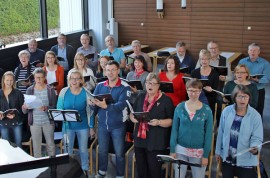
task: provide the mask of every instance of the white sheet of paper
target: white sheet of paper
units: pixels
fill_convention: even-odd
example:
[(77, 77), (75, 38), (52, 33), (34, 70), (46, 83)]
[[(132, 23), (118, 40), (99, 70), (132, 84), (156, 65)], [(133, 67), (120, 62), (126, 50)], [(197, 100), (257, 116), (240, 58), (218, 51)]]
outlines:
[(227, 59), (228, 59), (236, 53), (230, 52), (221, 52), (220, 55), (223, 56)]
[(43, 106), (43, 104), (41, 100), (34, 95), (28, 95), (24, 94), (24, 98), (26, 106), (30, 109), (34, 109), (39, 108), (42, 106)]

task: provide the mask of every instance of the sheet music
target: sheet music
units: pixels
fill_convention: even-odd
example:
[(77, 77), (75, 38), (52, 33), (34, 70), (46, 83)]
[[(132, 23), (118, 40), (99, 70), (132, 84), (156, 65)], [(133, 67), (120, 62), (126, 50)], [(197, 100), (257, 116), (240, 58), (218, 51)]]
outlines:
[(51, 112), (51, 113), (53, 117), (54, 121), (64, 121), (64, 118), (61, 112), (62, 111), (53, 111), (55, 112)]
[(43, 106), (43, 104), (41, 100), (41, 99), (38, 98), (34, 95), (28, 95), (24, 94), (24, 98), (26, 106), (30, 109), (34, 109), (39, 108)]
[(266, 141), (264, 142), (261, 144), (260, 144), (257, 146), (252, 147), (239, 152), (240, 153), (235, 154), (234, 157), (236, 157), (244, 154), (245, 153), (250, 151), (255, 148), (259, 148), (263, 146), (265, 144), (270, 143), (270, 141)]
[(67, 112), (65, 114), (66, 121), (72, 121), (76, 122), (77, 121), (76, 119), (76, 115), (73, 111), (72, 113), (70, 112), (71, 113)]
[(224, 58), (228, 59), (234, 55), (236, 53), (230, 52), (221, 52), (220, 55), (226, 57)]

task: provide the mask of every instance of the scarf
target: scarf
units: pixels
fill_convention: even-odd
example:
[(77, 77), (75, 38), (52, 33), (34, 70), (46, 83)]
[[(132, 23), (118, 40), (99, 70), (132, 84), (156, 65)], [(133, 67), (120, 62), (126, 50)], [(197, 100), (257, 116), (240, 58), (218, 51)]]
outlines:
[(140, 77), (144, 72), (143, 68), (142, 71), (137, 71), (137, 69), (135, 69), (135, 72), (134, 77), (137, 79), (141, 78)]
[[(147, 93), (144, 100), (143, 109), (144, 112), (148, 112), (152, 109), (159, 97), (160, 93), (160, 91), (158, 91), (151, 103), (148, 103), (149, 96)], [(148, 123), (146, 121), (142, 122), (142, 120), (139, 124), (139, 127), (137, 137), (144, 139), (146, 139), (146, 131), (149, 131)]]

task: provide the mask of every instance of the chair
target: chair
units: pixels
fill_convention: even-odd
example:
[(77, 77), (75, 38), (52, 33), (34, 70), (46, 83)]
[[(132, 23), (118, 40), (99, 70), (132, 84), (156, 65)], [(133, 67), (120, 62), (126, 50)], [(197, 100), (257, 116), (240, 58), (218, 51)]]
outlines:
[(32, 157), (33, 155), (33, 148), (31, 134), (30, 129), (26, 124), (26, 128), (23, 128), (22, 139), (22, 146), (26, 146), (29, 147), (29, 152)]
[(22, 142), (22, 146), (29, 146), (29, 151), (31, 156), (33, 156), (33, 149), (31, 136), (28, 141), (26, 141)]
[[(132, 178), (135, 178), (135, 165), (136, 161), (135, 154), (134, 152), (132, 159)], [(169, 165), (172, 166), (172, 164), (168, 163), (164, 163), (163, 165), (162, 163), (162, 168), (165, 168), (165, 178), (168, 178), (168, 175)], [(172, 173), (171, 171), (171, 175), (174, 175)], [(171, 170), (172, 172), (172, 169)]]
[[(213, 124), (214, 130), (215, 130), (219, 129), (217, 127), (217, 117), (216, 119), (217, 115), (217, 102), (215, 105), (214, 121)], [(221, 113), (223, 110), (227, 105), (226, 103), (222, 103)]]

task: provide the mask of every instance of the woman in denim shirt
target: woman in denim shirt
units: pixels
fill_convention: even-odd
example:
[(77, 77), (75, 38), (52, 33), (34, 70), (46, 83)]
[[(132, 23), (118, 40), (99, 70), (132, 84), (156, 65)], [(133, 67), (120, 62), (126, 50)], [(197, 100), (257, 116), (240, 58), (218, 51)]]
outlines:
[[(248, 104), (251, 100), (251, 96), (250, 92), (246, 86), (242, 85), (237, 85), (232, 93), (232, 99), (235, 104), (229, 106), (224, 109), (221, 116), (216, 145), (216, 150), (215, 152), (217, 161), (222, 161), (222, 172), (223, 178), (233, 178), (235, 175), (239, 178), (252, 178), (256, 177), (255, 167), (258, 165), (257, 155), (260, 148), (259, 147), (263, 140), (263, 129), (261, 117), (259, 113), (253, 108)], [(254, 148), (249, 151), (241, 153), (241, 151), (254, 147)]]

